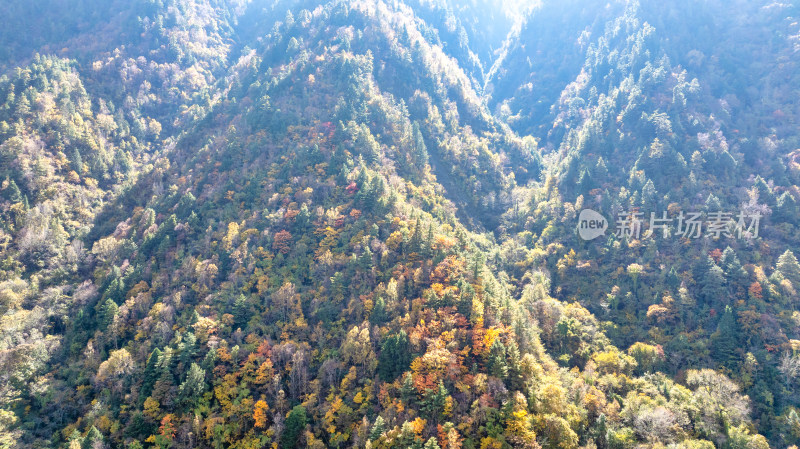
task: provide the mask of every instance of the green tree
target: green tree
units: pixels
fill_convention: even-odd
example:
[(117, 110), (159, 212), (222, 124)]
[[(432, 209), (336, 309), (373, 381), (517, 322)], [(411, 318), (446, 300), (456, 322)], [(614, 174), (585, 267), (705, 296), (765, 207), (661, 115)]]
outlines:
[(243, 294), (239, 294), (236, 299), (234, 303), (233, 313), (234, 319), (234, 325), (239, 328), (245, 328), (252, 314), (252, 310), (247, 302), (247, 298)]
[(423, 449), (440, 449), (440, 445), (439, 447), (438, 442), (435, 437), (430, 437), (423, 447)]
[(709, 256), (707, 260), (701, 283), (700, 295), (703, 300), (710, 303), (722, 300), (725, 296), (726, 292), (724, 287), (725, 283), (724, 271), (714, 263), (713, 259)]
[(103, 299), (109, 299), (118, 304), (122, 303), (125, 297), (126, 290), (124, 281), (121, 272), (118, 267), (114, 267), (109, 275), (104, 282), (105, 286), (103, 290)]
[(18, 186), (14, 180), (6, 178), (7, 183), (8, 181), (8, 186), (5, 193), (8, 200), (12, 203), (18, 203), (23, 201), (23, 196)]
[(102, 434), (95, 426), (92, 426), (83, 441), (83, 449), (95, 449), (99, 447), (104, 447), (104, 438)]
[(113, 321), (119, 309), (117, 305), (113, 300), (109, 298), (104, 301), (100, 306), (98, 310), (98, 325), (101, 330), (106, 329)]
[(302, 436), (308, 421), (306, 411), (303, 406), (298, 405), (293, 408), (287, 417), (285, 423), (285, 427), (280, 437), (279, 447), (282, 449), (291, 449), (304, 447), (301, 440)]
[(422, 241), (421, 224), (418, 216), (415, 222), (413, 234), (409, 240), (408, 249), (409, 247), (409, 253), (415, 253), (419, 255), (422, 249)]
[(671, 290), (675, 290), (679, 287), (681, 282), (679, 277), (677, 271), (673, 265), (667, 274), (665, 278), (665, 283)]
[(438, 423), (444, 418), (449, 394), (442, 381), (440, 380), (437, 388), (426, 390), (424, 398), (422, 402), (422, 412), (436, 423)]
[(791, 250), (787, 249), (778, 259), (776, 266), (776, 270), (786, 279), (790, 281), (796, 289), (800, 287), (800, 264)]
[(428, 161), (428, 154), (426, 145), (418, 123), (415, 121), (412, 126), (412, 141), (413, 147), (412, 149), (413, 161), (420, 171), (424, 170), (425, 166)]
[(405, 403), (410, 405), (414, 400), (416, 398), (415, 393), (415, 389), (413, 384), (413, 380), (410, 372), (407, 372), (404, 377), (402, 385), (400, 390), (401, 398)]
[(726, 247), (721, 258), (721, 268), (722, 268), (729, 285), (732, 293), (738, 295), (745, 295), (747, 290), (747, 273), (742, 266), (734, 250), (730, 247)]
[(140, 398), (142, 403), (151, 394), (153, 387), (160, 376), (159, 363), (162, 356), (162, 352), (159, 348), (155, 348), (151, 353), (147, 360), (143, 376), (142, 386), (140, 392)]
[(67, 448), (78, 447), (82, 447), (83, 438), (78, 430), (74, 429), (70, 435), (67, 441)]
[(509, 387), (513, 390), (522, 391), (524, 387), (525, 380), (522, 368), (522, 363), (519, 349), (516, 341), (512, 340), (508, 345), (506, 353), (507, 353), (507, 371), (508, 373), (507, 380)]
[(376, 419), (371, 429), (369, 438), (372, 441), (376, 440), (382, 436), (385, 431), (385, 422), (383, 418), (379, 415)]
[(488, 357), (487, 364), (488, 374), (505, 380), (508, 375), (508, 367), (506, 357), (506, 349), (504, 344), (497, 337), (491, 345)]
[(776, 205), (776, 201), (775, 196), (771, 188), (761, 176), (756, 176), (754, 186), (758, 194), (759, 198), (759, 202), (763, 203), (770, 207), (774, 207)]
[(389, 382), (396, 378), (406, 370), (407, 370), (411, 362), (411, 354), (408, 336), (402, 329), (400, 332), (386, 337), (381, 346), (381, 350), (378, 359), (378, 373), (382, 380)]
[(295, 226), (298, 232), (304, 231), (307, 227), (311, 220), (311, 215), (307, 205), (304, 202), (301, 206), (298, 214), (295, 219)]
[(473, 305), (473, 299), (475, 291), (472, 285), (462, 278), (458, 283), (460, 295), (457, 305), (457, 311), (469, 320), (470, 319)]
[(84, 166), (83, 159), (77, 146), (73, 151), (71, 161), (71, 165), (73, 169), (78, 175), (83, 176), (84, 172)]
[(188, 372), (186, 378), (179, 388), (179, 394), (186, 405), (192, 405), (196, 399), (200, 397), (206, 389), (205, 372), (200, 366), (195, 363), (192, 363)]
[(718, 324), (716, 332), (711, 336), (712, 350), (715, 359), (723, 365), (733, 369), (736, 365), (738, 361), (737, 350), (739, 346), (738, 341), (738, 325), (733, 310), (730, 306), (726, 306)]
[(791, 193), (785, 191), (777, 200), (776, 208), (774, 214), (775, 218), (784, 221), (797, 225), (798, 223), (798, 209), (796, 201)]
[(379, 325), (384, 323), (388, 319), (388, 315), (386, 309), (386, 305), (385, 301), (381, 295), (376, 300), (372, 311), (369, 318), (370, 323), (374, 325)]
[(654, 185), (652, 181), (648, 179), (643, 188), (642, 189), (641, 198), (642, 206), (648, 209), (652, 209), (656, 206), (657, 196), (657, 192)]

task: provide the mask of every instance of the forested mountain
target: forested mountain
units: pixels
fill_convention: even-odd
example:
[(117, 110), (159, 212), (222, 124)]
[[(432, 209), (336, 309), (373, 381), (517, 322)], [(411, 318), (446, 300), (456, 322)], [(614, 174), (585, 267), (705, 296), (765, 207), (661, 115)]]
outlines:
[[(57, 2), (38, 0), (5, 7), (14, 19), (0, 36), (0, 447), (19, 448), (325, 448), (760, 448), (793, 446), (800, 440), (800, 266), (793, 252), (800, 250), (800, 135), (797, 131), (800, 34), (797, 3), (738, 1), (448, 1), (162, 0)], [(584, 209), (606, 219), (610, 229), (590, 241), (580, 232)]]

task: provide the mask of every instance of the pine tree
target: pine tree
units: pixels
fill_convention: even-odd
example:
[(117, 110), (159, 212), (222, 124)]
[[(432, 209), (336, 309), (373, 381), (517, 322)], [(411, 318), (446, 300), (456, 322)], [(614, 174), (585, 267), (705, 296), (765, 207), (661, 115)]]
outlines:
[(196, 354), (197, 350), (196, 337), (192, 332), (187, 331), (183, 336), (183, 339), (179, 345), (178, 349), (180, 354), (179, 361), (184, 365), (188, 365), (191, 360), (193, 359)]
[(196, 197), (190, 192), (185, 193), (187, 194), (182, 195), (177, 205), (177, 212), (184, 216), (192, 211), (196, 204)]
[(726, 276), (730, 279), (739, 276), (747, 276), (734, 250), (729, 246), (722, 252), (721, 265)]
[(356, 180), (356, 184), (358, 188), (358, 191), (355, 196), (356, 203), (361, 207), (367, 208), (366, 205), (372, 196), (370, 179), (367, 174), (367, 170), (362, 159), (360, 162), (360, 168), (358, 176)]
[(67, 449), (80, 449), (84, 440), (80, 433), (77, 429), (74, 429), (67, 441)]
[(643, 188), (642, 187), (641, 200), (642, 206), (648, 209), (653, 209), (656, 205), (657, 196), (657, 192), (654, 185), (652, 181), (648, 179)]
[(73, 151), (72, 155), (71, 164), (74, 170), (78, 175), (83, 176), (84, 172), (84, 167), (82, 157), (78, 148), (76, 147)]
[(374, 325), (378, 325), (383, 324), (387, 320), (388, 316), (386, 310), (386, 305), (385, 301), (381, 295), (376, 300), (369, 318), (370, 323)]
[(94, 449), (98, 447), (103, 447), (104, 442), (104, 438), (102, 434), (95, 426), (92, 426), (84, 439), (83, 444), (83, 449)]
[(673, 265), (667, 274), (665, 278), (665, 283), (671, 290), (675, 290), (679, 287), (681, 282), (679, 277), (677, 271)]
[(21, 192), (16, 182), (12, 179), (6, 178), (8, 185), (6, 194), (6, 198), (12, 203), (18, 203), (23, 201), (23, 197)]
[(481, 270), (483, 267), (483, 263), (484, 261), (481, 253), (477, 252), (476, 253), (473, 259), (472, 269), (473, 279), (478, 279), (480, 275)]
[(285, 427), (281, 435), (279, 447), (282, 449), (291, 449), (303, 447), (301, 439), (308, 421), (306, 411), (303, 406), (298, 405), (293, 408), (286, 419), (285, 423)]
[(141, 389), (140, 398), (142, 403), (151, 393), (154, 385), (160, 375), (159, 368), (159, 363), (162, 356), (162, 352), (159, 348), (155, 348), (151, 353), (147, 360), (145, 370), (143, 376), (143, 381)]
[(723, 208), (719, 199), (719, 198), (712, 193), (707, 198), (705, 203), (705, 207), (707, 211), (712, 212), (719, 211)]
[(371, 441), (376, 440), (382, 436), (385, 431), (385, 422), (383, 418), (379, 415), (376, 419), (371, 429), (369, 437)]
[(524, 389), (524, 384), (525, 380), (523, 376), (520, 352), (516, 341), (512, 340), (509, 344), (506, 352), (507, 354), (507, 363), (508, 371), (507, 381), (510, 389), (520, 391)]
[(198, 314), (197, 309), (194, 309), (192, 312), (190, 319), (188, 324), (192, 325), (196, 324), (199, 320), (200, 319), (199, 312)]
[(738, 325), (731, 306), (726, 306), (723, 314), (718, 324), (716, 332), (711, 336), (712, 350), (715, 359), (723, 365), (733, 369), (737, 366), (738, 359), (736, 352), (739, 346), (738, 341)]
[(412, 126), (412, 133), (413, 145), (412, 152), (414, 164), (422, 171), (425, 167), (428, 161), (428, 154), (426, 145), (418, 123), (415, 121)]
[(511, 340), (506, 351), (508, 362), (508, 386), (513, 390), (522, 391), (525, 387), (525, 378), (522, 372), (522, 358), (520, 355), (519, 348), (516, 341)]
[(307, 205), (304, 202), (301, 206), (298, 214), (295, 219), (295, 226), (297, 231), (301, 232), (305, 230), (308, 226), (311, 221), (311, 215)]
[(122, 278), (122, 274), (119, 268), (115, 266), (108, 277), (104, 280), (103, 299), (110, 299), (119, 305), (124, 300), (126, 291), (125, 288), (125, 284)]
[(776, 201), (775, 196), (771, 189), (764, 179), (760, 176), (756, 176), (754, 186), (758, 194), (760, 203), (765, 204), (770, 207), (774, 207), (776, 205)]
[(459, 286), (460, 296), (457, 307), (457, 312), (462, 314), (468, 321), (471, 317), (473, 303), (473, 299), (475, 292), (471, 284), (470, 284), (463, 279), (460, 279)]
[(577, 193), (581, 194), (585, 194), (594, 187), (594, 180), (592, 176), (588, 170), (584, 169), (580, 173), (577, 184)]
[(429, 223), (428, 226), (427, 234), (421, 249), (421, 252), (424, 258), (430, 258), (433, 253), (433, 246), (434, 236), (433, 227), (432, 223)]
[(372, 268), (373, 264), (373, 256), (374, 254), (370, 248), (367, 245), (363, 250), (362, 254), (358, 258), (358, 264), (359, 268), (363, 271), (368, 271)]
[(729, 247), (726, 247), (721, 258), (721, 267), (730, 286), (733, 293), (739, 296), (745, 295), (747, 287), (747, 273), (742, 266), (733, 249)]
[(116, 303), (121, 302), (124, 298), (125, 290), (125, 286), (124, 281), (120, 278), (115, 278), (108, 287), (105, 291), (103, 296)]
[(777, 203), (774, 215), (774, 219), (778, 219), (784, 221), (797, 225), (798, 223), (798, 209), (796, 201), (791, 193), (785, 192), (777, 199)]
[(114, 301), (110, 299), (106, 299), (99, 308), (98, 313), (98, 323), (99, 329), (103, 330), (107, 328), (112, 322), (118, 311), (118, 306)]
[(382, 177), (378, 176), (373, 176), (370, 189), (372, 193), (371, 197), (367, 201), (365, 208), (372, 211), (377, 214), (380, 214), (387, 201), (386, 197), (386, 187)]
[(800, 264), (791, 250), (787, 249), (778, 259), (776, 266), (776, 270), (786, 279), (790, 281), (796, 289), (800, 288)]
[(506, 359), (506, 349), (504, 344), (497, 337), (491, 345), (488, 357), (487, 364), (488, 373), (491, 375), (501, 379), (506, 379), (508, 375), (508, 367)]
[(422, 248), (422, 244), (421, 225), (419, 217), (416, 218), (415, 224), (413, 233), (409, 241), (409, 254), (413, 253), (420, 254)]
[(243, 294), (239, 294), (236, 299), (234, 303), (233, 311), (234, 321), (234, 325), (239, 328), (245, 328), (249, 320), (251, 315), (251, 311), (249, 306), (247, 303), (247, 298)]
[(590, 433), (598, 449), (608, 449), (608, 430), (607, 419), (605, 414), (601, 414), (597, 420)]
[(609, 173), (606, 163), (602, 156), (599, 157), (594, 170), (595, 177), (601, 182), (605, 180)]
[(386, 337), (381, 347), (381, 351), (378, 360), (378, 373), (384, 381), (389, 382), (393, 380), (407, 369), (411, 362), (411, 355), (408, 336), (402, 329), (399, 333)]
[(725, 290), (724, 286), (725, 282), (724, 273), (722, 269), (714, 263), (713, 259), (709, 256), (707, 260), (701, 283), (701, 296), (705, 302), (710, 302), (719, 301), (723, 299), (725, 295)]
[(179, 387), (179, 393), (183, 401), (188, 405), (192, 405), (196, 399), (202, 395), (206, 388), (205, 376), (205, 372), (199, 365), (192, 363), (185, 380)]
[(436, 389), (427, 389), (422, 405), (422, 411), (437, 424), (444, 416), (449, 394), (442, 381), (440, 380)]
[(23, 92), (17, 99), (17, 102), (15, 106), (16, 110), (16, 116), (27, 116), (30, 112), (30, 102), (27, 95)]
[(414, 393), (415, 391), (411, 374), (407, 372), (404, 376), (400, 391), (401, 395), (401, 399), (408, 405), (411, 405), (416, 397)]

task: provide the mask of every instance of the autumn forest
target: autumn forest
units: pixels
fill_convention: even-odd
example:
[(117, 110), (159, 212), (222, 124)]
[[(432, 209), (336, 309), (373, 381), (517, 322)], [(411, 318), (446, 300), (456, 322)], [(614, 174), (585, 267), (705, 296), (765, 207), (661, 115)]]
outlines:
[(471, 0), (30, 0), (0, 4), (5, 20), (0, 32), (0, 448), (127, 449), (235, 448), (490, 449), (797, 449), (800, 439), (800, 7), (798, 0), (609, 0)]

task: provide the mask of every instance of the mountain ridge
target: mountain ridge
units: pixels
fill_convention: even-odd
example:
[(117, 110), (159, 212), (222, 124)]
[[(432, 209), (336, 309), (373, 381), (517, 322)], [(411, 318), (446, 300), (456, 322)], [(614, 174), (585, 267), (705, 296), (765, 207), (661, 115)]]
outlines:
[[(0, 283), (2, 394), (0, 445), (11, 447), (547, 447), (759, 447), (796, 444), (800, 427), (797, 406), (800, 265), (795, 258), (799, 170), (791, 157), (797, 138), (789, 125), (765, 133), (761, 123), (795, 123), (791, 101), (778, 101), (792, 87), (792, 35), (781, 34), (768, 56), (753, 56), (772, 28), (792, 30), (795, 5), (745, 6), (722, 42), (747, 43), (746, 29), (753, 28), (752, 66), (727, 70), (737, 44), (689, 50), (688, 31), (670, 24), (710, 24), (697, 33), (718, 36), (722, 26), (691, 8), (713, 11), (721, 2), (661, 4), (650, 2), (543, 4), (523, 14), (494, 61), (491, 52), (503, 34), (482, 25), (481, 4), (463, 8), (451, 2), (278, 2), (261, 11), (255, 3), (194, 1), (141, 2), (140, 41), (101, 52), (75, 50), (75, 60), (43, 55), (0, 80), (0, 179)], [(765, 212), (758, 240), (606, 237), (586, 243), (575, 234), (577, 213), (589, 206), (607, 214), (632, 210), (710, 213), (744, 207)], [(741, 96), (742, 79), (764, 79), (771, 90), (770, 106), (754, 107), (754, 91)], [(738, 115), (748, 110), (762, 121), (746, 128)], [(777, 101), (782, 113), (764, 118)]]

